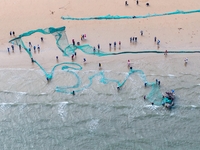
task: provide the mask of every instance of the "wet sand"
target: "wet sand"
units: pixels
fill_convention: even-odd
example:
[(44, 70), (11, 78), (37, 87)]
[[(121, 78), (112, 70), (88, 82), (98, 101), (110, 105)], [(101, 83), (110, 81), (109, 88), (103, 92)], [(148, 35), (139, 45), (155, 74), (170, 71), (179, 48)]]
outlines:
[[(1, 29), (0, 49), (1, 57), (1, 67), (4, 68), (37, 68), (37, 66), (32, 65), (29, 57), (25, 51), (19, 52), (18, 47), (15, 47), (15, 52), (8, 54), (7, 49), (11, 45), (7, 42), (12, 39), (9, 34), (10, 31), (15, 31), (16, 35), (35, 29), (42, 28), (66, 26), (66, 32), (69, 42), (73, 39), (76, 41), (80, 41), (80, 34), (86, 34), (88, 39), (80, 44), (89, 44), (97, 47), (97, 44), (101, 44), (101, 51), (110, 52), (108, 44), (121, 41), (122, 45), (120, 50), (117, 45), (116, 51), (112, 47), (111, 52), (133, 51), (152, 50), (167, 51), (174, 50), (199, 50), (199, 39), (200, 35), (199, 31), (200, 14), (198, 13), (183, 15), (177, 15), (139, 19), (125, 20), (127, 19), (115, 20), (101, 20), (79, 21), (70, 21), (62, 20), (60, 16), (83, 17), (107, 15), (143, 15), (157, 13), (163, 13), (177, 10), (191, 10), (198, 9), (200, 5), (197, 0), (188, 1), (184, 0), (184, 2), (180, 0), (174, 2), (173, 0), (158, 2), (155, 0), (140, 0), (138, 5), (136, 5), (136, 1), (128, 1), (128, 6), (124, 6), (124, 1), (118, 1), (114, 0), (108, 1), (94, 1), (90, 0), (86, 2), (77, 0), (59, 1), (50, 1), (44, 0), (39, 2), (33, 1), (26, 1), (18, 0), (14, 1), (9, 0), (3, 1), (0, 7), (0, 17), (2, 21), (0, 25)], [(63, 57), (62, 54), (56, 46), (54, 37), (51, 35), (43, 35), (38, 33), (23, 39), (27, 45), (30, 40), (33, 45), (41, 44), (41, 52), (33, 55), (35, 59), (48, 69), (55, 65), (56, 61), (55, 57), (59, 55), (59, 61), (71, 61), (71, 59), (67, 57)], [(88, 56), (77, 50), (78, 57), (75, 62), (82, 63), (83, 57), (87, 57), (88, 64), (101, 61), (107, 62), (112, 61), (120, 61), (126, 63), (129, 58), (132, 62), (138, 59), (144, 59), (147, 61), (154, 61), (155, 58), (161, 57), (161, 61), (166, 58), (160, 54), (124, 55), (101, 58), (94, 56)], [(137, 44), (130, 43), (129, 38), (137, 35), (138, 39)], [(170, 54), (166, 57), (180, 57), (182, 63), (182, 54)], [(161, 41), (159, 49), (154, 40), (155, 36)], [(39, 42), (42, 35), (44, 38), (44, 43)], [(139, 35), (141, 30), (144, 32), (143, 36)], [(189, 57), (195, 56), (197, 54), (189, 54)], [(150, 5), (149, 7), (145, 6), (147, 1)]]

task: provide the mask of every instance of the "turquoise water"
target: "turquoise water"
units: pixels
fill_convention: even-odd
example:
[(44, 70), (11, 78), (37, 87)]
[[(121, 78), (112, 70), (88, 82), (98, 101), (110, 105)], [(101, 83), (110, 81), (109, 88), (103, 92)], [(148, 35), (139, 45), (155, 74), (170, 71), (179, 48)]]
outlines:
[[(11, 69), (1, 69), (0, 72), (2, 82), (0, 86), (0, 105), (1, 149), (55, 149), (59, 150), (68, 149), (146, 149), (198, 149), (199, 145), (199, 113), (200, 107), (199, 98), (199, 87), (200, 83), (198, 66), (199, 62), (198, 55), (190, 57), (188, 65), (184, 67), (183, 58), (156, 59), (151, 61), (140, 60), (136, 61), (133, 70), (121, 71), (120, 68), (128, 66), (125, 59), (123, 63), (113, 62), (105, 63), (103, 67), (108, 68), (111, 66), (119, 66), (119, 71), (107, 70), (90, 70), (93, 66), (88, 65), (84, 66), (74, 63), (64, 62), (56, 65), (50, 70), (45, 70), (34, 57), (22, 40), (21, 36), (28, 36), (36, 32), (40, 32), (44, 34), (54, 34), (58, 47), (65, 56), (70, 56), (77, 48), (89, 54), (97, 56), (116, 55), (112, 53), (105, 53), (101, 51), (94, 54), (92, 47), (88, 45), (80, 47), (69, 45), (66, 34), (63, 34), (64, 28), (51, 28), (35, 30), (23, 34), (10, 42), (17, 45), (21, 44), (28, 54), (41, 69), (25, 69), (21, 68)], [(150, 104), (155, 100), (166, 91), (175, 89), (176, 94), (175, 107), (167, 111), (164, 107)], [(155, 86), (155, 79), (161, 80), (161, 87)], [(151, 96), (146, 100), (142, 99), (144, 95)], [(76, 96), (71, 94), (72, 89), (76, 91)], [(150, 86), (144, 87), (146, 80)], [(48, 83), (46, 80), (47, 77), (52, 80)], [(116, 88), (118, 86), (122, 88), (119, 92)], [(65, 43), (59, 42), (66, 38)], [(162, 54), (158, 52), (155, 56)], [(63, 68), (58, 69), (59, 65)], [(152, 91), (152, 90), (154, 86), (157, 87)], [(81, 69), (85, 66), (85, 70)]]
[[(74, 96), (70, 94), (56, 92), (55, 87), (60, 86), (74, 85), (74, 81), (75, 77), (70, 73), (60, 70), (55, 70), (54, 77), (51, 82), (47, 84), (44, 74), (41, 70), (23, 69), (4, 69), (0, 70), (2, 82), (0, 86), (0, 118), (1, 134), (0, 138), (1, 144), (1, 149), (49, 149), (56, 150), (75, 149), (160, 149), (198, 149), (199, 145), (199, 132), (200, 134), (199, 121), (200, 106), (199, 99), (199, 72), (192, 69), (198, 66), (198, 60), (198, 56), (191, 58), (187, 67), (178, 63), (178, 59), (163, 61), (157, 60), (161, 63), (146, 63), (140, 59), (138, 62), (145, 71), (147, 79), (152, 81), (157, 77), (161, 82), (160, 91), (164, 92), (169, 89), (174, 88), (176, 93), (175, 107), (170, 111), (161, 106), (151, 105), (149, 101), (144, 101), (143, 96), (149, 92), (150, 88), (144, 88), (143, 82), (137, 74), (132, 74), (119, 92), (116, 89), (116, 83), (104, 84), (99, 81), (101, 77), (97, 77), (90, 88), (78, 93)], [(122, 80), (126, 77), (127, 72), (121, 72), (105, 70), (105, 75), (110, 78)], [(100, 72), (97, 70), (89, 70), (87, 71), (78, 71), (77, 74), (81, 77), (83, 85), (89, 82), (87, 76)], [(116, 65), (115, 62), (110, 62), (112, 66)], [(108, 63), (103, 66), (107, 67)]]

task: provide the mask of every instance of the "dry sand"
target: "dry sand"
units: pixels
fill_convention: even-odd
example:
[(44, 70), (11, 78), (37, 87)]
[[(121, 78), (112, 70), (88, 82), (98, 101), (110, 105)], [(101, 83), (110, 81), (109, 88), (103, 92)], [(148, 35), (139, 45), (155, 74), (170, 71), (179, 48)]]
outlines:
[[(1, 68), (39, 68), (35, 65), (32, 65), (29, 57), (25, 51), (19, 52), (18, 48), (14, 51), (16, 52), (8, 54), (6, 49), (11, 45), (7, 42), (12, 39), (9, 34), (10, 31), (15, 31), (16, 36), (27, 31), (42, 28), (66, 26), (66, 31), (69, 41), (74, 38), (76, 41), (80, 41), (80, 35), (84, 33), (87, 34), (87, 40), (81, 44), (88, 43), (93, 46), (97, 46), (97, 44), (101, 44), (101, 49), (106, 52), (109, 52), (108, 43), (110, 43), (121, 41), (122, 45), (121, 49), (111, 50), (112, 52), (127, 51), (152, 50), (158, 50), (162, 51), (166, 50), (199, 50), (200, 44), (199, 40), (200, 36), (199, 26), (200, 26), (200, 13), (181, 15), (177, 15), (139, 19), (125, 20), (127, 19), (115, 20), (100, 20), (78, 21), (72, 21), (62, 20), (60, 16), (83, 17), (107, 15), (143, 15), (157, 13), (163, 13), (178, 10), (194, 10), (200, 8), (199, 0), (175, 0), (160, 1), (156, 0), (140, 0), (138, 7), (135, 0), (128, 0), (129, 6), (124, 6), (124, 0), (111, 0), (107, 1), (91, 0), (83, 1), (85, 0), (44, 0), (40, 1), (30, 0), (26, 1), (22, 0), (2, 0), (0, 7), (0, 16), (1, 20), (0, 27), (1, 32), (0, 45), (0, 50)], [(52, 35), (43, 35), (38, 33), (24, 39), (25, 43), (31, 41), (33, 45), (40, 44), (42, 52), (33, 54), (33, 57), (47, 69), (51, 69), (56, 63), (55, 56), (59, 55), (59, 62), (70, 61), (72, 60), (67, 57), (62, 57), (62, 54), (56, 46), (54, 38)], [(76, 61), (81, 64), (83, 57), (87, 57), (88, 63), (100, 61), (102, 62), (119, 61), (126, 63), (127, 59), (130, 59), (133, 63), (135, 60), (142, 59), (152, 62), (156, 59), (159, 61), (165, 60), (163, 54), (152, 54), (124, 55), (99, 58), (95, 56), (87, 56), (78, 50), (78, 57)], [(195, 57), (196, 54), (170, 54), (166, 57), (180, 58), (182, 62), (184, 57)], [(136, 35), (138, 38), (138, 44), (130, 44), (129, 38)], [(161, 42), (159, 50), (154, 42), (154, 41), (155, 35)], [(42, 36), (44, 37), (44, 42), (42, 45), (39, 38)], [(140, 32), (142, 29), (144, 33), (144, 36), (140, 37)], [(149, 7), (145, 6), (146, 2), (150, 3)]]

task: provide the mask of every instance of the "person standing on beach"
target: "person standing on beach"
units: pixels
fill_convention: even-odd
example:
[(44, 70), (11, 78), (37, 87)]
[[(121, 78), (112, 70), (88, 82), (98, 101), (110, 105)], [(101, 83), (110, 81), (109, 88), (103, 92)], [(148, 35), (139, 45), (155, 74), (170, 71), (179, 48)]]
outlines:
[(73, 45), (75, 45), (75, 40), (73, 38), (72, 41)]
[(99, 68), (101, 68), (101, 63), (99, 63)]
[(166, 49), (164, 55), (167, 56), (168, 51)]
[(12, 36), (12, 32), (10, 30), (10, 36)]
[(116, 42), (114, 42), (114, 48), (116, 48)]
[(157, 43), (158, 46), (160, 44), (160, 40), (158, 40)]
[(147, 87), (147, 82), (146, 83), (145, 81), (144, 86)]
[(29, 47), (32, 47), (32, 45), (30, 41), (29, 43)]
[(19, 43), (19, 49), (21, 52), (21, 45)]
[(34, 63), (34, 59), (32, 58), (31, 57), (31, 62)]
[(139, 2), (139, 1), (137, 0), (136, 3), (138, 6)]
[(130, 67), (130, 60), (128, 60), (127, 66)]
[(85, 59), (84, 57), (83, 62), (86, 63), (86, 58)]
[(13, 30), (13, 36), (15, 36), (15, 32)]
[(12, 50), (14, 53), (14, 45), (11, 45)]
[(157, 40), (156, 36), (155, 38), (154, 36), (154, 42), (158, 41)]
[(185, 66), (188, 62), (188, 58), (185, 58), (184, 60), (185, 62)]
[(137, 37), (135, 37), (135, 42), (137, 42)]
[(38, 48), (38, 53), (40, 50), (40, 46), (38, 44), (37, 50)]
[(141, 32), (141, 36), (143, 36), (143, 31), (141, 29), (140, 34)]
[(132, 40), (132, 37), (130, 37), (130, 41), (131, 43), (133, 39), (134, 41), (134, 37)]
[(81, 41), (82, 41), (84, 36), (82, 34), (81, 37)]
[(71, 57), (72, 61), (74, 60), (74, 53)]
[(111, 45), (113, 44), (109, 43), (109, 47), (111, 50)]

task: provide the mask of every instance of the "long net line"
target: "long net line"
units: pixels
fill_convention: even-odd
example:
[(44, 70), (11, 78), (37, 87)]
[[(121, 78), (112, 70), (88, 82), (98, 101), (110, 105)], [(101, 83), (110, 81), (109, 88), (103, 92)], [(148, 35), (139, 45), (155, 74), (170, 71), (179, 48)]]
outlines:
[(136, 19), (147, 18), (154, 17), (163, 16), (172, 15), (187, 14), (196, 13), (200, 13), (200, 9), (196, 10), (192, 10), (186, 11), (178, 10), (171, 12), (169, 12), (157, 14), (156, 13), (154, 14), (141, 15), (135, 16), (128, 16), (112, 15), (99, 16), (89, 17), (79, 17), (79, 18), (67, 16), (62, 16), (61, 19), (66, 20), (101, 20), (116, 19)]
[[(80, 92), (88, 88), (92, 85), (94, 78), (99, 77), (100, 77), (99, 83), (100, 82), (104, 84), (108, 84), (112, 82), (116, 83), (116, 88), (121, 89), (128, 79), (132, 74), (138, 74), (141, 79), (146, 86), (151, 88), (150, 92), (146, 95), (146, 99), (147, 99), (152, 103), (156, 104), (157, 105), (161, 105), (167, 102), (168, 102), (172, 101), (167, 98), (163, 98), (163, 96), (160, 90), (160, 86), (155, 82), (148, 82), (146, 78), (146, 76), (142, 70), (139, 70), (131, 68), (127, 74), (123, 81), (112, 79), (107, 78), (105, 75), (104, 71), (100, 71), (97, 73), (93, 75), (88, 77), (89, 82), (86, 86), (81, 86), (82, 84), (81, 79), (77, 73), (77, 70), (82, 70), (82, 66), (80, 64), (72, 62), (64, 62), (56, 64), (51, 70), (50, 72), (47, 72), (38, 61), (34, 59), (32, 53), (29, 49), (24, 43), (22, 39), (22, 38), (26, 36), (30, 36), (35, 33), (38, 32), (44, 34), (51, 34), (55, 37), (57, 46), (64, 56), (68, 56), (68, 57), (75, 53), (76, 50), (80, 50), (85, 53), (90, 55), (103, 56), (117, 55), (131, 53), (129, 54), (148, 53), (163, 53), (165, 52), (157, 51), (141, 51), (135, 52), (127, 51), (129, 52), (110, 53), (104, 52), (100, 50), (94, 52), (93, 47), (87, 44), (85, 45), (75, 45), (69, 44), (65, 30), (65, 27), (55, 28), (53, 27), (28, 31), (9, 41), (9, 43), (17, 45), (21, 45), (22, 49), (23, 47), (31, 59), (32, 63), (33, 63), (37, 64), (44, 74), (48, 81), (49, 80), (53, 79), (54, 72), (55, 70), (58, 66), (62, 66), (61, 69), (68, 72), (69, 73), (73, 74), (76, 78), (76, 82), (77, 83), (72, 86), (59, 86), (55, 89), (57, 92), (73, 94), (73, 92)], [(199, 54), (199, 51), (170, 51), (167, 53), (194, 53), (198, 52)]]

